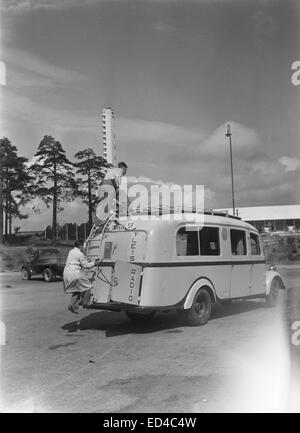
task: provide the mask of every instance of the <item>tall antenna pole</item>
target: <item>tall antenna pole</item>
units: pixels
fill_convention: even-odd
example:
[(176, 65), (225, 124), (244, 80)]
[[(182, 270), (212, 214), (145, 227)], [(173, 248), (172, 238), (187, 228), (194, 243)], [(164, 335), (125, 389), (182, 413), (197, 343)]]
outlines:
[(235, 211), (234, 192), (234, 188), (233, 171), (233, 167), (232, 148), (232, 141), (231, 139), (232, 135), (230, 125), (228, 122), (227, 129), (227, 133), (224, 135), (229, 138), (230, 152), (231, 173), (231, 179), (232, 197), (232, 202), (233, 214), (235, 217)]

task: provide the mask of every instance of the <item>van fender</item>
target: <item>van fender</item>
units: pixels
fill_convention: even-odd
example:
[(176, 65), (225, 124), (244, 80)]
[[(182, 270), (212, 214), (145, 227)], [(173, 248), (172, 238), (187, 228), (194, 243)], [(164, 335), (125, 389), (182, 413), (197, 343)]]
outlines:
[(281, 275), (277, 272), (273, 270), (267, 270), (266, 273), (266, 294), (267, 296), (270, 292), (271, 285), (273, 280), (276, 278), (279, 280), (281, 289), (285, 289), (286, 287), (283, 279)]
[(185, 301), (184, 304), (184, 309), (188, 309), (191, 308), (196, 292), (202, 287), (207, 289), (211, 297), (212, 301), (212, 302), (216, 302), (217, 299), (215, 290), (213, 285), (211, 281), (206, 278), (203, 277), (195, 281), (190, 288)]

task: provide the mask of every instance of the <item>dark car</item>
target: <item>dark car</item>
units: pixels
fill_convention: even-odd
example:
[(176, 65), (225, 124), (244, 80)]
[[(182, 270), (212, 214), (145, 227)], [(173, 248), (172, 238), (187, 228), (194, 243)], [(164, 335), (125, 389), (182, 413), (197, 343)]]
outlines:
[(42, 274), (45, 281), (47, 282), (51, 282), (55, 280), (56, 276), (62, 276), (66, 260), (66, 254), (61, 253), (58, 249), (54, 248), (42, 248), (44, 249), (39, 249), (34, 252), (31, 259), (23, 265), (21, 271), (22, 275), (22, 279), (27, 280), (31, 279), (32, 275), (37, 275)]

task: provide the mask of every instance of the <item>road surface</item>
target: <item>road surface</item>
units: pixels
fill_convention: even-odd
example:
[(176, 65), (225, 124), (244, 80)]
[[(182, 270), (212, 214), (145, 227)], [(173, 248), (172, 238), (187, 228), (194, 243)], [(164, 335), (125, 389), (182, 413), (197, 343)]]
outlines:
[(235, 302), (230, 306), (215, 306), (208, 324), (201, 327), (188, 327), (181, 323), (175, 313), (157, 314), (153, 322), (142, 325), (130, 322), (123, 313), (91, 310), (83, 310), (78, 316), (67, 311), (68, 296), (63, 293), (61, 281), (46, 283), (37, 277), (30, 281), (22, 281), (18, 273), (1, 275), (1, 318), (6, 328), (6, 345), (1, 345), (1, 412), (14, 412), (191, 412), (287, 410), (284, 390), (288, 380), (284, 338), (283, 311), (288, 293), (300, 294), (300, 268), (294, 267), (281, 270), (286, 278), (288, 290), (281, 297), (280, 306), (274, 309), (266, 308), (264, 301)]

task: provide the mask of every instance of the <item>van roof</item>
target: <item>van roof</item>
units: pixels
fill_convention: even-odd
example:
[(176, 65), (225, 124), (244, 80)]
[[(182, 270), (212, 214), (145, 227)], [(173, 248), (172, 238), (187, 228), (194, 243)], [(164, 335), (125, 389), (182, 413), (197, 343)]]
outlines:
[(236, 227), (253, 230), (257, 232), (256, 228), (250, 224), (243, 221), (237, 217), (228, 216), (203, 212), (204, 213), (179, 213), (175, 214), (169, 213), (165, 213), (159, 216), (157, 215), (137, 214), (129, 216), (119, 217), (120, 224), (124, 225), (130, 222), (134, 222), (136, 230), (149, 230), (158, 226), (164, 225), (167, 226), (173, 225), (175, 227), (183, 223), (190, 224), (196, 223), (200, 224), (204, 223), (205, 225), (209, 224), (225, 226)]

